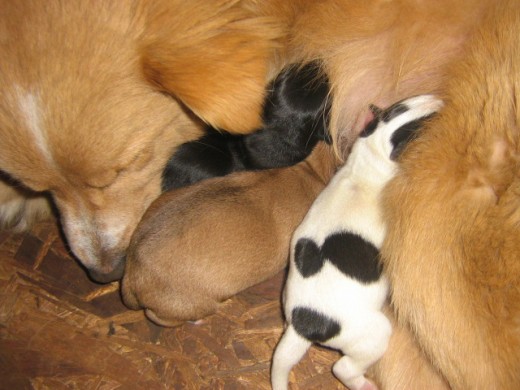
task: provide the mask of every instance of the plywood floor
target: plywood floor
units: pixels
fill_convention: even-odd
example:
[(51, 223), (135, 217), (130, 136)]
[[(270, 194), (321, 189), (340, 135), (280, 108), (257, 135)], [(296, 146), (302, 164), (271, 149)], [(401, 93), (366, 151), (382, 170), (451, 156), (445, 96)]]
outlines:
[[(103, 286), (91, 282), (81, 268), (69, 255), (54, 224), (49, 222), (38, 225), (32, 232), (24, 234), (0, 233), (0, 388), (12, 390), (25, 389), (198, 389), (269, 389), (269, 368), (271, 355), (282, 329), (279, 299), (283, 279), (281, 275), (252, 288), (228, 301), (220, 312), (208, 318), (200, 325), (188, 323), (175, 328), (161, 328), (146, 320), (142, 313), (126, 309), (120, 300), (117, 283)], [(314, 347), (292, 373), (293, 389), (344, 389), (330, 374), (331, 364), (339, 356), (336, 352)]]

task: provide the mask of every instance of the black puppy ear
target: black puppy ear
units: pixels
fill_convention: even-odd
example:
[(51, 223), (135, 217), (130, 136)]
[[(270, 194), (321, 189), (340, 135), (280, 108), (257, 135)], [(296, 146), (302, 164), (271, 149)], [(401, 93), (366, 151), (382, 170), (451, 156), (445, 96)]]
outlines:
[(373, 104), (370, 104), (369, 107), (370, 110), (374, 116), (379, 118), (383, 112), (384, 110), (377, 106)]
[(379, 124), (381, 118), (384, 112), (384, 110), (380, 108), (373, 104), (370, 104), (369, 107), (370, 110), (374, 116), (374, 117), (370, 122), (365, 125), (365, 127), (359, 135), (359, 137), (364, 138), (365, 138), (371, 135), (375, 130)]
[(390, 157), (391, 160), (396, 161), (399, 157), (405, 148), (408, 143), (414, 139), (419, 135), (419, 131), (427, 120), (431, 119), (435, 114), (432, 114), (419, 118), (405, 124), (398, 129), (394, 132), (391, 138), (391, 142), (393, 147)]

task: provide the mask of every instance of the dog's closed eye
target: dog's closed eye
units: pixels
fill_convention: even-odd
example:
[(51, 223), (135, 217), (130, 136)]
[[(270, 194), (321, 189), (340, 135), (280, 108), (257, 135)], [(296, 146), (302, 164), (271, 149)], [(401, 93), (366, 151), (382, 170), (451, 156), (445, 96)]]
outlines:
[(110, 186), (116, 179), (121, 170), (111, 169), (98, 174), (91, 177), (88, 180), (85, 184), (89, 187), (100, 189), (106, 188)]

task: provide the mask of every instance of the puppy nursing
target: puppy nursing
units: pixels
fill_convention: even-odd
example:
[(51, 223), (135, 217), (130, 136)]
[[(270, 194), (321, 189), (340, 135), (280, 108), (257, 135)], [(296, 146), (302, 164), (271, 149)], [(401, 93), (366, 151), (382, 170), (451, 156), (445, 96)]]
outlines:
[(413, 137), (421, 122), (440, 109), (442, 102), (431, 95), (423, 95), (400, 102), (381, 112), (376, 110), (374, 120), (368, 124), (361, 136), (354, 145), (346, 165), (339, 171), (314, 203), (300, 226), (296, 230), (292, 240), (290, 267), (284, 294), (284, 309), (287, 322), (287, 328), (275, 351), (272, 368), (272, 383), (275, 390), (286, 389), (291, 368), (301, 359), (313, 342), (341, 350), (344, 355), (333, 367), (334, 374), (349, 388), (366, 390), (376, 388), (364, 376), (365, 371), (382, 356), (386, 349), (391, 332), (391, 325), (381, 311), (387, 296), (388, 284), (386, 277), (381, 273), (378, 250), (382, 244), (385, 234), (379, 203), (381, 191), (396, 171), (396, 160), (406, 143)]
[(208, 129), (208, 133), (199, 139), (181, 145), (169, 161), (163, 174), (162, 189), (165, 191), (186, 186), (211, 177), (222, 176), (236, 171), (275, 168), (294, 165), (309, 155), (317, 142), (328, 140), (326, 129), (328, 114), (327, 98), (329, 93), (328, 81), (319, 68), (319, 64), (314, 62), (300, 67), (295, 65), (284, 70), (269, 87), (263, 110), (263, 126), (251, 134), (239, 135)]

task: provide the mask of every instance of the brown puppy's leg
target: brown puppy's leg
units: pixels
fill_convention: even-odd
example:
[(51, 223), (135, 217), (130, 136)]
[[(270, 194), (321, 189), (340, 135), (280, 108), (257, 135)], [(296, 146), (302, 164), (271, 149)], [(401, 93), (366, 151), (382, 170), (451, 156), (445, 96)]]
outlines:
[(336, 162), (329, 147), (320, 143), (307, 160), (292, 167), (255, 172), (242, 172), (225, 177), (208, 180), (192, 186), (164, 194), (154, 202), (143, 218), (134, 235), (129, 248), (122, 290), (125, 303), (134, 308), (144, 308), (151, 319), (162, 325), (170, 325), (179, 320), (196, 320), (215, 312), (221, 302), (235, 294), (274, 275), (286, 266), (290, 239), (293, 231), (302, 219), (313, 201), (329, 180), (335, 167)]

